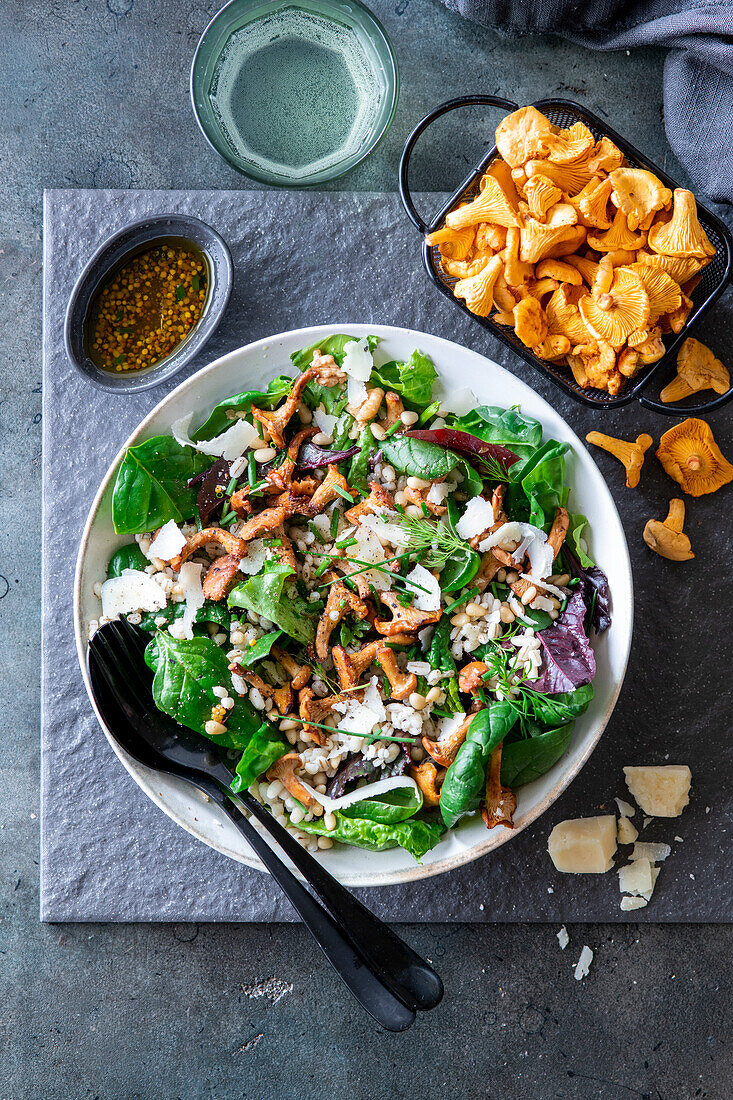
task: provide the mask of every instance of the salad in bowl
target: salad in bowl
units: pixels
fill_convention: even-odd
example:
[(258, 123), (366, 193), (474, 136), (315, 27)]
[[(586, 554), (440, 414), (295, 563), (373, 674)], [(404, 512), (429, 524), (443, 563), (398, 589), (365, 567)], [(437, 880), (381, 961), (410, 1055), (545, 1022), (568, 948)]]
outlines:
[(450, 399), (435, 397), (437, 374), (431, 358), (417, 349), (405, 360), (386, 359), (376, 337), (335, 334), (290, 355), (297, 375), (279, 374), (262, 390), (247, 390), (220, 401), (195, 428), (193, 412), (174, 420), (171, 430), (128, 447), (117, 472), (110, 504), (114, 531), (130, 540), (116, 550), (95, 586), (103, 614), (88, 624), (90, 636), (101, 623), (122, 615), (151, 636), (146, 652), (157, 708), (210, 740), (231, 767), (233, 792), (249, 789), (309, 848), (328, 849), (338, 842), (378, 852), (399, 846), (419, 861), (451, 832), (478, 818), (488, 830), (512, 829), (517, 789), (547, 773), (568, 750), (575, 720), (591, 703), (596, 665), (590, 638), (611, 626), (609, 581), (588, 554), (586, 517), (574, 511), (564, 463), (570, 444), (543, 437), (542, 424), (519, 409), (480, 404), (470, 391), (455, 391)]

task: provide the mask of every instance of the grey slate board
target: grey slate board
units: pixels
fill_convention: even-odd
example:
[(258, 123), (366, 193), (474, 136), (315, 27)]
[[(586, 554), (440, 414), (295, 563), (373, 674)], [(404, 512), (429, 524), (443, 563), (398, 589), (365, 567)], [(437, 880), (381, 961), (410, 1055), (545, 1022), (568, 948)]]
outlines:
[[(176, 383), (134, 398), (112, 396), (93, 389), (68, 365), (63, 348), (63, 316), (70, 291), (87, 257), (105, 237), (128, 222), (153, 212), (182, 211), (200, 216), (220, 231), (232, 249), (236, 272), (233, 296), (222, 325), (192, 370), (253, 339), (304, 325), (346, 321), (392, 323), (429, 331), (471, 346), (527, 377), (529, 370), (433, 289), (421, 270), (418, 238), (392, 194), (54, 190), (44, 196), (44, 481), (41, 918), (47, 921), (292, 921), (292, 911), (266, 877), (201, 845), (154, 808), (118, 763), (90, 711), (77, 666), (71, 619), (72, 578), (79, 536), (94, 492), (117, 448), (146, 412)], [(637, 491), (625, 490), (621, 468), (609, 455), (599, 457), (625, 522), (635, 569), (636, 637), (625, 688), (602, 742), (579, 778), (542, 819), (498, 852), (438, 880), (358, 893), (384, 918), (401, 921), (621, 921), (616, 875), (565, 877), (554, 872), (545, 851), (547, 834), (559, 819), (614, 810), (613, 795), (625, 795), (621, 767), (629, 763), (689, 762), (694, 776), (693, 802), (678, 821), (654, 821), (641, 836), (646, 840), (684, 839), (663, 867), (652, 905), (633, 913), (633, 921), (726, 921), (733, 916), (726, 880), (730, 818), (725, 773), (730, 764), (730, 660), (724, 587), (729, 581), (731, 525), (721, 523), (730, 494), (690, 502), (688, 526), (698, 557), (681, 567), (652, 558), (639, 539), (646, 518), (664, 515), (673, 486), (652, 460)], [(527, 378), (584, 435), (591, 427), (630, 438), (647, 429), (657, 438), (670, 422), (635, 406), (609, 414), (588, 413), (533, 373)], [(723, 410), (711, 419), (724, 452), (732, 453), (730, 420)], [(439, 194), (419, 196), (422, 210), (437, 207)]]

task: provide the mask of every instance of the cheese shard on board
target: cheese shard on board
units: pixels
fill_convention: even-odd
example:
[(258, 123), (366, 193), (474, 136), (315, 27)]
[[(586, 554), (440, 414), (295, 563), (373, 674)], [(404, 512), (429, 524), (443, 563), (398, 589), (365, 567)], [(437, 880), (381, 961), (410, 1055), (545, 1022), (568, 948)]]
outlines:
[(589, 971), (594, 955), (593, 951), (586, 945), (584, 945), (574, 972), (575, 979), (579, 981), (585, 978)]
[(615, 815), (604, 815), (595, 817), (569, 820), (561, 822), (553, 828), (548, 841), (548, 852), (557, 870), (566, 873), (604, 873), (611, 868), (617, 846), (616, 823)]
[(652, 865), (648, 859), (637, 859), (627, 866), (618, 869), (619, 883), (619, 890), (624, 894), (643, 896), (647, 894), (651, 895), (654, 884), (654, 879), (652, 875)]
[(691, 773), (689, 767), (682, 765), (661, 765), (663, 766), (624, 767), (624, 773), (629, 790), (644, 813), (652, 817), (678, 817), (689, 802), (689, 793), (691, 782)]
[(621, 898), (620, 907), (621, 910), (626, 912), (645, 907), (648, 903), (646, 899), (641, 897), (625, 896)]
[(617, 840), (619, 844), (631, 844), (635, 842), (639, 834), (638, 831), (629, 818), (625, 816), (621, 816), (618, 820), (617, 831)]

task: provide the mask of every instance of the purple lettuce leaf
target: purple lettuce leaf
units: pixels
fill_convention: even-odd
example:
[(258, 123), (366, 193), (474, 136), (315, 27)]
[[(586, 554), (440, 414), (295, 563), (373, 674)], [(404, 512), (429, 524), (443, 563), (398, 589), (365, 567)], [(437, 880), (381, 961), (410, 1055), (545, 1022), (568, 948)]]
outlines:
[(411, 430), (405, 433), (407, 437), (444, 447), (470, 461), (481, 459), (495, 463), (507, 471), (520, 457), (503, 445), (489, 443), (469, 433), (454, 429), (444, 428), (442, 429), (425, 429)]
[(383, 779), (405, 774), (410, 763), (410, 759), (404, 748), (391, 763), (383, 765), (377, 764), (365, 758), (360, 754), (345, 762), (330, 781), (327, 787), (326, 794), (331, 798), (337, 798), (346, 793), (349, 788), (360, 778), (370, 779), (375, 778)]
[(188, 482), (189, 487), (199, 486), (197, 496), (197, 505), (203, 526), (207, 526), (211, 519), (222, 506), (224, 499), (224, 495), (230, 480), (230, 462), (220, 458), (215, 461), (208, 469), (197, 475)]
[(346, 450), (334, 450), (321, 447), (312, 443), (305, 443), (299, 450), (296, 468), (300, 470), (314, 469), (341, 462), (354, 456), (359, 452), (359, 446), (354, 446)]
[(598, 635), (611, 626), (610, 600), (610, 588), (607, 576), (598, 566), (583, 567), (578, 558), (566, 542), (563, 546), (563, 553), (571, 564), (574, 574), (580, 579), (580, 590), (587, 610), (590, 615), (590, 624), (595, 630)]
[(570, 600), (561, 616), (549, 627), (538, 633), (543, 649), (543, 670), (538, 680), (530, 682), (532, 689), (538, 693), (555, 694), (574, 691), (578, 687), (590, 683), (594, 677), (596, 668), (594, 655), (584, 628), (586, 606), (581, 593), (577, 592)]

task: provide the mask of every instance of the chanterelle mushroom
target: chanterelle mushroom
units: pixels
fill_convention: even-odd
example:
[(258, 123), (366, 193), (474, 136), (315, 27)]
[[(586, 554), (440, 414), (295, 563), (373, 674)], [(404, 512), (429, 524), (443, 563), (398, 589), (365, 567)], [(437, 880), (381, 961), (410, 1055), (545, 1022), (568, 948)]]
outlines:
[(512, 790), (501, 785), (500, 778), (502, 751), (501, 743), (491, 753), (487, 775), (484, 800), (481, 805), (482, 816), (488, 829), (503, 825), (509, 828), (513, 828), (513, 814), (516, 810), (517, 800)]
[[(359, 651), (350, 654), (339, 644), (332, 649), (332, 656), (339, 678), (339, 683), (342, 690), (352, 690), (358, 685), (362, 675), (372, 664), (378, 661), (390, 685), (393, 697), (400, 699), (407, 697), (417, 687), (417, 678), (415, 674), (404, 673), (400, 670), (393, 650), (379, 638), (364, 645)], [(390, 640), (394, 644), (411, 644), (414, 640), (414, 634), (394, 635)]]
[(674, 561), (692, 560), (695, 556), (691, 549), (691, 544), (688, 536), (684, 534), (683, 529), (685, 514), (685, 506), (682, 499), (675, 498), (670, 501), (668, 516), (663, 522), (651, 519), (646, 524), (643, 533), (644, 540), (651, 549), (664, 558)]
[(519, 109), (506, 116), (496, 128), (495, 137), (497, 148), (503, 160), (513, 168), (522, 165), (532, 157), (543, 154), (545, 149), (544, 142), (553, 131), (548, 119), (532, 105)]
[(626, 216), (629, 230), (636, 230), (650, 215), (668, 205), (672, 198), (672, 192), (662, 184), (659, 179), (647, 170), (628, 167), (619, 167), (610, 173), (610, 178), (613, 188), (613, 201)]
[(385, 510), (394, 511), (394, 500), (392, 494), (377, 481), (369, 481), (370, 494), (356, 505), (344, 512), (344, 519), (352, 524), (360, 522), (362, 516), (368, 513), (375, 514)]
[(666, 255), (702, 258), (713, 257), (716, 251), (699, 222), (696, 203), (693, 193), (688, 190), (679, 188), (674, 191), (673, 217), (669, 222), (654, 225), (649, 229), (648, 246), (652, 251)]
[(644, 462), (645, 453), (653, 443), (652, 437), (644, 433), (638, 436), (634, 443), (629, 442), (597, 432), (591, 432), (586, 435), (586, 441), (607, 451), (620, 460), (626, 469), (626, 486), (632, 488), (639, 484), (641, 470)]
[(501, 256), (497, 255), (491, 258), (484, 268), (470, 278), (459, 281), (454, 288), (454, 296), (464, 300), (468, 309), (477, 316), (485, 317), (489, 315), (493, 306), (493, 293), (494, 285), (504, 266)]
[(411, 765), (410, 770), (410, 776), (414, 779), (422, 794), (424, 807), (429, 808), (438, 806), (440, 801), (440, 788), (446, 773), (446, 768), (439, 769), (430, 761), (425, 761), (419, 765)]
[(446, 224), (449, 228), (456, 229), (487, 222), (507, 227), (520, 225), (520, 216), (496, 179), (489, 179), (484, 188), (474, 200), (457, 208), (446, 215)]
[(458, 750), (465, 741), (473, 715), (467, 715), (457, 728), (450, 733), (436, 741), (434, 741), (427, 737), (423, 737), (422, 743), (425, 750), (438, 765), (447, 768), (454, 762)]
[(649, 297), (639, 276), (628, 267), (615, 269), (612, 282), (608, 293), (600, 293), (596, 298), (589, 294), (580, 300), (579, 307), (584, 324), (595, 338), (606, 342), (615, 348), (619, 348), (630, 333), (645, 326), (649, 320), (650, 312)]
[(301, 781), (295, 774), (295, 770), (301, 766), (302, 762), (298, 753), (293, 752), (282, 755), (267, 771), (267, 777), (270, 781), (279, 780), (292, 796), (306, 806), (310, 808), (316, 805), (316, 800), (304, 786)]
[(441, 254), (444, 258), (461, 261), (467, 257), (474, 243), (476, 233), (474, 225), (458, 229), (451, 228), (446, 226), (426, 236), (426, 243), (430, 246), (438, 246)]
[(375, 619), (374, 627), (379, 634), (390, 636), (403, 633), (415, 633), (430, 624), (438, 622), (442, 613), (441, 609), (433, 611), (423, 611), (411, 605), (403, 606), (400, 602), (397, 594), (390, 591), (379, 591), (379, 598), (392, 612), (393, 616), (392, 620)]
[(666, 473), (683, 487), (683, 491), (693, 496), (699, 496), (713, 492), (733, 480), (733, 466), (724, 458), (715, 441), (710, 427), (701, 419), (689, 418), (663, 433), (656, 453)]
[(677, 358), (677, 376), (660, 392), (660, 400), (665, 403), (675, 402), (700, 391), (711, 389), (721, 395), (730, 388), (730, 374), (721, 361), (715, 357), (713, 352), (699, 341), (693, 338), (687, 338), (683, 343)]
[(182, 564), (198, 550), (210, 543), (217, 543), (225, 549), (227, 554), (240, 560), (244, 557), (247, 551), (245, 539), (222, 528), (210, 527), (199, 531), (189, 538), (179, 554), (171, 560), (170, 564), (175, 571), (179, 571)]
[(339, 381), (346, 381), (346, 374), (339, 370), (332, 357), (328, 356), (328, 361), (318, 359), (319, 353), (314, 353), (313, 364), (296, 379), (290, 394), (282, 405), (274, 411), (262, 410), (253, 405), (251, 411), (253, 419), (261, 424), (264, 436), (267, 440), (272, 441), (277, 448), (284, 447), (284, 431), (299, 406), (303, 391), (311, 380), (317, 379), (325, 385), (332, 385)]
[(325, 609), (319, 621), (316, 636), (315, 646), (316, 654), (320, 660), (326, 660), (329, 655), (329, 644), (331, 633), (339, 622), (350, 612), (360, 620), (367, 618), (369, 614), (369, 607), (356, 593), (347, 588), (345, 584), (329, 575), (325, 579), (333, 581), (329, 590)]

